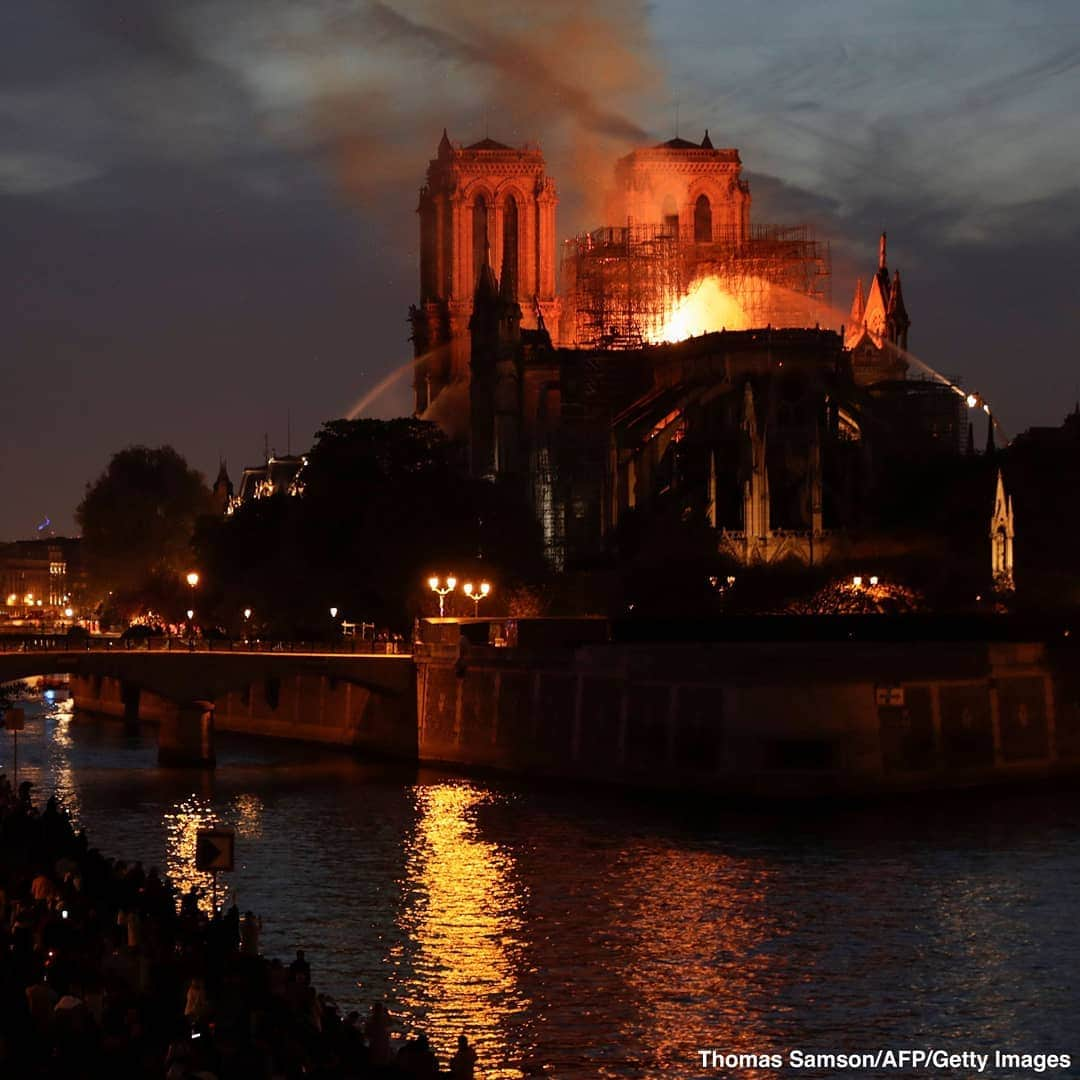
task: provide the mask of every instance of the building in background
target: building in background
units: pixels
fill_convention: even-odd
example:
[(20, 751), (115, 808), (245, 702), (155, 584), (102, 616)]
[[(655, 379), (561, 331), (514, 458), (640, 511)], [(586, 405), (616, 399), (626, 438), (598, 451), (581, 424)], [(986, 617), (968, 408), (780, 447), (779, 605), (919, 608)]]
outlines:
[[(263, 465), (243, 468), (237, 491), (229, 497), (225, 513), (231, 514), (241, 507), (255, 500), (280, 494), (295, 496), (303, 493), (303, 469), (308, 463), (305, 455), (290, 455), (278, 456), (270, 454)], [(220, 485), (216, 483), (214, 491), (216, 496)]]
[[(416, 411), (468, 443), (472, 471), (485, 479), (511, 478), (527, 492), (542, 527), (549, 563), (559, 570), (600, 558), (630, 521), (699, 522), (712, 531), (715, 554), (742, 565), (794, 562), (811, 566), (860, 552), (902, 551), (918, 521), (881, 523), (912, 494), (912, 471), (964, 456), (965, 394), (950, 381), (909, 375), (910, 321), (898, 272), (889, 271), (884, 233), (868, 293), (859, 282), (849, 325), (826, 330), (831, 323), (829, 249), (806, 224), (756, 225), (750, 218), (751, 197), (737, 150), (715, 148), (707, 133), (700, 144), (677, 138), (621, 157), (604, 206), (609, 223), (573, 238), (564, 247), (560, 295), (551, 292), (555, 196), (538, 151), (514, 151), (491, 140), (457, 149), (444, 137), (421, 194), (421, 304), (411, 310), (417, 357)], [(538, 226), (532, 234), (521, 223), (521, 207)]]
[(0, 544), (0, 597), (3, 601), (2, 612), (7, 624), (43, 623), (56, 624), (81, 620), (84, 616), (83, 604), (86, 593), (86, 574), (82, 559), (81, 540), (77, 538), (49, 537)]

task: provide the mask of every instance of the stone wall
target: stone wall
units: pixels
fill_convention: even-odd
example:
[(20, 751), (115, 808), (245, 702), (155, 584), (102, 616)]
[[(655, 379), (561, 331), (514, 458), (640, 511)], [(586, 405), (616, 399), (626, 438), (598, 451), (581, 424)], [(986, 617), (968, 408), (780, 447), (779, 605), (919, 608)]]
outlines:
[[(700, 789), (718, 794), (793, 795), (960, 786), (1047, 776), (1080, 767), (1080, 677), (1071, 676), (1072, 659), (1055, 660), (1043, 645), (843, 643), (654, 646), (602, 645), (540, 654), (508, 649), (430, 645), (418, 649), (419, 754), (422, 760), (493, 768), (527, 774), (604, 780), (655, 788)], [(1054, 723), (1062, 707), (1068, 719)]]

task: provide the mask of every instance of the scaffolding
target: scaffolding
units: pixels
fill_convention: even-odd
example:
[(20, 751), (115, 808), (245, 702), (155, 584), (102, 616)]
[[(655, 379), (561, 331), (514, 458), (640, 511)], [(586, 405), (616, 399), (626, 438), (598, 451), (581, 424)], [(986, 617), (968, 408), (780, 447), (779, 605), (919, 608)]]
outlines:
[(761, 327), (806, 327), (818, 324), (831, 303), (831, 263), (828, 243), (817, 239), (811, 226), (751, 225), (747, 230), (714, 228), (710, 241), (695, 240), (693, 229), (631, 224), (603, 227), (567, 240), (563, 260), (564, 325), (561, 340), (584, 349), (632, 349), (659, 340), (674, 309), (699, 281), (714, 277), (722, 290), (737, 300), (746, 325), (726, 327), (731, 330)]

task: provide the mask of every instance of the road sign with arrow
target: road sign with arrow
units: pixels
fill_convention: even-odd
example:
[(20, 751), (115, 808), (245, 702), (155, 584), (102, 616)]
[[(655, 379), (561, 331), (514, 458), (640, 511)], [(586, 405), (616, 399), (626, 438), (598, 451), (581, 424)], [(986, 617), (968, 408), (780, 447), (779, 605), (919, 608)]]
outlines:
[(195, 861), (197, 870), (207, 872), (230, 871), (234, 870), (234, 848), (235, 832), (231, 829), (217, 827), (197, 830), (196, 838)]

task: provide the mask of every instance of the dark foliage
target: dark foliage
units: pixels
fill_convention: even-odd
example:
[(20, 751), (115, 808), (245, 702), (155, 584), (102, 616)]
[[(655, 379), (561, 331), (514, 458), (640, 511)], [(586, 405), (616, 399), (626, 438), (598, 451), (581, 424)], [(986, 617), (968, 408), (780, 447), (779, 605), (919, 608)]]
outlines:
[(460, 464), (457, 453), (435, 425), (412, 419), (383, 420), (333, 420), (322, 427), (302, 475), (304, 494), (299, 499), (283, 496), (253, 501), (227, 519), (203, 524), (195, 540), (208, 580), (219, 583), (219, 616), (227, 626), (240, 628), (243, 607), (252, 608), (252, 631), (280, 636), (326, 637), (335, 631), (328, 608), (337, 607), (341, 618), (404, 630), (421, 604), (431, 601), (423, 583), (430, 573), (482, 574), (499, 581), (500, 588), (542, 572), (539, 532), (525, 503), (510, 487), (474, 480)]

